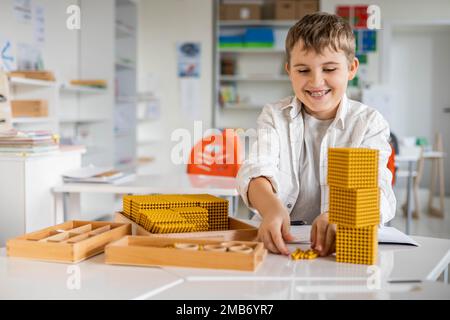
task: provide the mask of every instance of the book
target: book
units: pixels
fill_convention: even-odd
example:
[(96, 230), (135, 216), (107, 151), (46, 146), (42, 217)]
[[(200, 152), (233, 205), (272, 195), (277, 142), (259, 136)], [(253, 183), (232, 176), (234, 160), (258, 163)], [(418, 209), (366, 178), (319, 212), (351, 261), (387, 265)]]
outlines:
[(116, 184), (131, 180), (134, 175), (128, 174), (124, 174), (123, 172), (116, 170), (111, 167), (101, 167), (89, 166), (73, 170), (64, 174), (63, 177), (64, 182), (71, 183), (106, 183)]

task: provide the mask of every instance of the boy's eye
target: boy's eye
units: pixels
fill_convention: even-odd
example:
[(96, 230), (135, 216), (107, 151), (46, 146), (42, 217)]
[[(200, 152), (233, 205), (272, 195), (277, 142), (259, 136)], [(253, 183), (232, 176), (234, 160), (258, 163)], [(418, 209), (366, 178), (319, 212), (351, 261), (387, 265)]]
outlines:
[(327, 68), (322, 70), (325, 72), (332, 72), (336, 70), (336, 68)]
[(304, 73), (309, 72), (309, 70), (305, 69), (301, 70), (298, 70), (299, 73)]

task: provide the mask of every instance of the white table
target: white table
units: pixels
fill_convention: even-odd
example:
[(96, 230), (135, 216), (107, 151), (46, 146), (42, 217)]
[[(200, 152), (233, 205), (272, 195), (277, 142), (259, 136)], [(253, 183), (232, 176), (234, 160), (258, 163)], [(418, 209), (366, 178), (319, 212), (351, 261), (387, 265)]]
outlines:
[(202, 175), (182, 174), (168, 174), (164, 175), (139, 175), (132, 181), (118, 185), (110, 184), (82, 183), (67, 183), (54, 187), (56, 213), (58, 222), (75, 218), (67, 216), (66, 212), (73, 213), (80, 213), (80, 193), (127, 194), (151, 194), (155, 193), (168, 194), (172, 193), (179, 194), (199, 194), (206, 193), (221, 197), (227, 198), (230, 202), (230, 213), (235, 214), (238, 204), (238, 199), (239, 195), (236, 189), (236, 182), (234, 178)]
[[(429, 299), (433, 298), (450, 299), (450, 286), (435, 282), (441, 273), (445, 273), (450, 262), (450, 240), (419, 237), (412, 237), (422, 245), (417, 247), (394, 245), (379, 245), (379, 260), (376, 266), (371, 266), (336, 263), (333, 256), (318, 259), (293, 261), (284, 256), (269, 254), (258, 270), (254, 272), (168, 267), (155, 268), (149, 267), (134, 267), (103, 265), (103, 254), (78, 264), (81, 272), (81, 290), (69, 290), (66, 285), (69, 277), (67, 267), (71, 265), (30, 261), (14, 258), (6, 258), (4, 250), (0, 251), (0, 299), (44, 298), (77, 299), (81, 298), (128, 299), (294, 299), (362, 299)], [(293, 226), (292, 230), (294, 234), (304, 234), (310, 231), (307, 226)], [(299, 247), (306, 249), (309, 245), (288, 245), (292, 249)], [(404, 283), (390, 283), (389, 281), (407, 281)], [(410, 282), (419, 279), (420, 283)]]
[[(395, 157), (395, 161), (400, 163), (405, 161), (408, 165), (407, 186), (407, 198), (406, 202), (407, 210), (407, 215), (405, 233), (409, 235), (410, 234), (412, 217), (412, 212), (411, 199), (413, 179), (413, 165), (418, 161), (420, 157), (419, 152), (414, 154), (408, 154), (404, 155), (400, 154)], [(433, 151), (428, 151), (423, 153), (423, 157), (426, 159), (430, 159), (440, 157), (445, 157), (445, 153), (441, 152)]]
[(179, 284), (184, 281), (178, 277), (158, 268), (120, 267), (103, 264), (104, 255), (102, 254), (75, 265), (59, 263), (54, 263), (28, 260), (19, 258), (7, 258), (5, 249), (0, 249), (0, 300), (7, 299), (129, 299), (144, 299), (150, 297), (158, 292)]

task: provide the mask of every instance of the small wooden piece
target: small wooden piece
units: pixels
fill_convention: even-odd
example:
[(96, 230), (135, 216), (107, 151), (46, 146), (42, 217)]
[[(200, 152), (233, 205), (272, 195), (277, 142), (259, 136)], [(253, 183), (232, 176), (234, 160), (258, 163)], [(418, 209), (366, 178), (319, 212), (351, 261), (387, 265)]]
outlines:
[[(267, 250), (264, 247), (263, 243), (259, 242), (240, 241), (235, 243), (237, 245), (243, 245), (247, 247), (252, 248), (252, 252), (245, 254), (236, 252), (224, 251), (190, 250), (175, 249), (175, 245), (181, 239), (155, 236), (154, 237), (142, 236), (127, 236), (106, 246), (105, 251), (105, 262), (108, 264), (150, 266), (172, 266), (185, 267), (238, 270), (245, 271), (255, 271), (262, 262), (267, 254)], [(212, 245), (221, 245), (221, 241), (198, 239), (182, 239), (183, 243), (188, 244), (195, 244), (201, 247)]]
[(19, 70), (17, 71), (13, 71), (9, 73), (10, 78), (11, 77), (17, 77), (31, 79), (49, 81), (55, 81), (55, 78), (53, 72), (49, 71), (37, 71), (23, 70)]
[(11, 103), (12, 117), (44, 117), (48, 116), (48, 102), (45, 100), (12, 100)]
[(69, 221), (62, 224), (24, 235), (7, 241), (7, 255), (11, 257), (19, 257), (31, 259), (49, 261), (69, 263), (76, 263), (103, 252), (106, 245), (111, 242), (131, 234), (131, 224), (93, 221)]
[(225, 241), (254, 241), (257, 236), (258, 229), (255, 227), (231, 217), (228, 217), (228, 230), (216, 231), (209, 231), (195, 232), (181, 233), (159, 234), (154, 234), (149, 232), (131, 220), (126, 217), (121, 213), (117, 211), (115, 218), (115, 222), (124, 223), (130, 223), (132, 226), (133, 234), (143, 236), (153, 236), (175, 238), (194, 238), (211, 239)]

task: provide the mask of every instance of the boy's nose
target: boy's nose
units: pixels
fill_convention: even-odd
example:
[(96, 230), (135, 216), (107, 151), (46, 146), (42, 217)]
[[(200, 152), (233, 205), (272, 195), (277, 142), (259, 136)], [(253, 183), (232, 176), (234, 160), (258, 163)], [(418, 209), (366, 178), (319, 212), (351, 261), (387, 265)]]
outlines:
[(315, 87), (318, 87), (323, 84), (324, 79), (321, 74), (315, 73), (314, 72), (311, 76), (310, 80), (310, 84)]

